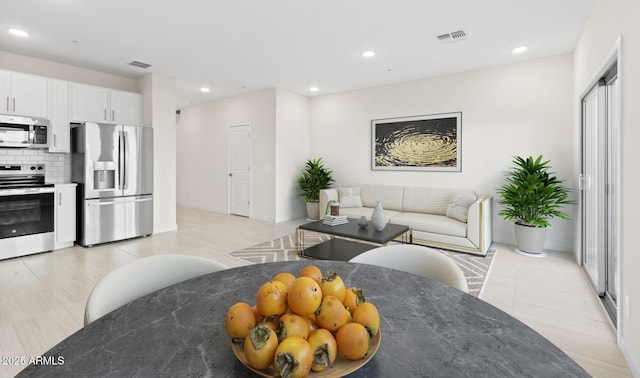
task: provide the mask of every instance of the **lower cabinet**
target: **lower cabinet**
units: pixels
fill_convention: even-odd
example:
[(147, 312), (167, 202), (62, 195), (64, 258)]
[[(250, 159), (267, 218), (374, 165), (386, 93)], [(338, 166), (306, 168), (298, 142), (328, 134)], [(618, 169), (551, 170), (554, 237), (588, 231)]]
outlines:
[(76, 239), (76, 184), (55, 184), (55, 223), (54, 227), (55, 233), (55, 249), (65, 248), (73, 246)]

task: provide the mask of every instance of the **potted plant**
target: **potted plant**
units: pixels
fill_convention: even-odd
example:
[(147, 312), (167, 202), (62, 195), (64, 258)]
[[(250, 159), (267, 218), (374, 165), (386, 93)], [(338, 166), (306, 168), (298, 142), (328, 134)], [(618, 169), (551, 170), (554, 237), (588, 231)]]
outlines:
[(501, 197), (499, 203), (503, 209), (498, 213), (507, 220), (514, 220), (516, 241), (520, 251), (539, 256), (544, 256), (543, 249), (546, 239), (547, 227), (552, 224), (548, 221), (554, 217), (569, 220), (569, 215), (562, 211), (562, 206), (577, 203), (568, 197), (569, 190), (562, 185), (563, 181), (557, 178), (554, 172), (550, 172), (549, 160), (543, 161), (542, 154), (535, 159), (531, 156), (526, 158), (515, 156), (513, 161), (514, 167), (505, 173), (505, 182), (497, 191)]
[(319, 219), (319, 196), (320, 190), (328, 188), (330, 184), (334, 181), (332, 177), (333, 172), (329, 169), (325, 168), (321, 158), (316, 159), (311, 159), (307, 160), (301, 174), (298, 176), (297, 181), (298, 186), (302, 193), (300, 194), (304, 199), (307, 204), (307, 212), (309, 220), (315, 220)]

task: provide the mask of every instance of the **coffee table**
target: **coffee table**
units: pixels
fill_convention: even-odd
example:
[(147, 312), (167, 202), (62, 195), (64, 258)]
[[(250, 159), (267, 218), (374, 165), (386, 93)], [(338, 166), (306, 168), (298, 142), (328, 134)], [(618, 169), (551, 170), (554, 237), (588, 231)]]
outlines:
[[(371, 224), (363, 229), (358, 226), (358, 220), (349, 218), (348, 223), (335, 226), (324, 225), (322, 220), (301, 225), (296, 229), (297, 245), (298, 254), (302, 257), (329, 260), (348, 261), (354, 257), (366, 251), (388, 243), (393, 240), (399, 238), (402, 243), (410, 243), (412, 238), (411, 229), (407, 226), (391, 224), (387, 224), (382, 231), (375, 231)], [(331, 239), (316, 245), (306, 248), (304, 245), (304, 235), (305, 231), (309, 231), (331, 235)]]

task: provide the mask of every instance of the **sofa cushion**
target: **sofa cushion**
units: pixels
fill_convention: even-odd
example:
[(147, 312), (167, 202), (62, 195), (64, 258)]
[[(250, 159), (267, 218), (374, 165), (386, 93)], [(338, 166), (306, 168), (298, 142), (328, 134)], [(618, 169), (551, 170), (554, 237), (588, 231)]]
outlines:
[(408, 226), (413, 229), (431, 233), (462, 237), (467, 237), (467, 224), (442, 215), (438, 215), (418, 213), (411, 213), (407, 212), (392, 216), (389, 221), (389, 223)]
[(339, 203), (341, 208), (358, 208), (363, 206), (360, 194), (360, 187), (339, 187), (338, 190), (339, 199)]
[(404, 187), (403, 206), (403, 211), (407, 212), (433, 214), (445, 216), (447, 207), (449, 204), (453, 191), (449, 189), (418, 187)]
[(446, 212), (446, 216), (452, 218), (461, 222), (467, 222), (468, 218), (468, 210), (471, 205), (477, 200), (476, 193), (456, 193), (452, 195), (452, 199), (447, 208)]
[(364, 207), (375, 208), (377, 201), (380, 201), (384, 210), (391, 210), (402, 211), (403, 188), (402, 186), (382, 185), (361, 185), (360, 187), (362, 203)]

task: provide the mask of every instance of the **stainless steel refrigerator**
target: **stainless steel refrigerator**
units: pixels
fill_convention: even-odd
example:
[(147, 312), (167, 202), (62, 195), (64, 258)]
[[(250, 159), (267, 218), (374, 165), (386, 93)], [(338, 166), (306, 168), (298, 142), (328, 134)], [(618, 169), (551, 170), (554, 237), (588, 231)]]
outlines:
[(148, 235), (153, 232), (153, 128), (121, 125), (90, 123), (72, 124), (71, 134), (72, 152), (72, 180), (78, 184), (78, 204), (77, 209), (78, 241), (80, 245), (86, 246)]

